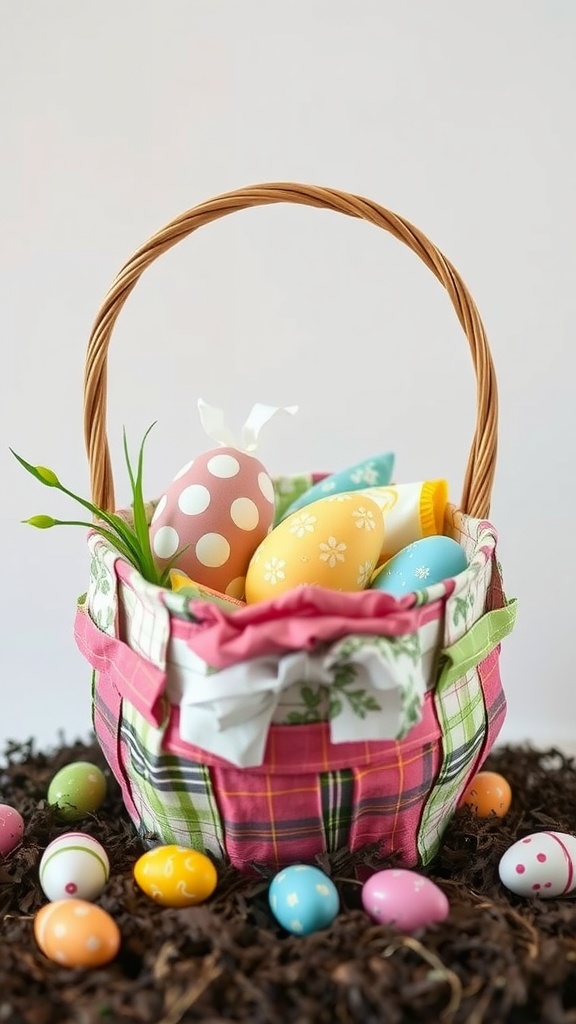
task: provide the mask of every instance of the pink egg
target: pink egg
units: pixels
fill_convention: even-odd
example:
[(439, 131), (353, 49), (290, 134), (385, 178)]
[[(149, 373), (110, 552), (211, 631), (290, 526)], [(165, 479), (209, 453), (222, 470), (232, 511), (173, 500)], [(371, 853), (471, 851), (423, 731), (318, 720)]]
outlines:
[(14, 849), (18, 846), (22, 839), (24, 831), (24, 820), (17, 810), (6, 804), (0, 804), (0, 856), (6, 856)]
[(386, 869), (376, 873), (369, 878), (362, 888), (362, 901), (364, 908), (373, 921), (394, 926), (400, 931), (410, 933), (445, 919), (449, 912), (448, 899), (439, 887), (429, 879), (415, 872), (404, 869)]
[(181, 547), (188, 547), (176, 561), (176, 567), (196, 582), (237, 599), (243, 599), (246, 572), (252, 555), (272, 526), (275, 508), (272, 480), (262, 464), (253, 456), (230, 447), (220, 447), (202, 454), (180, 470), (160, 500), (151, 523), (150, 536), (155, 559), (160, 566), (166, 565)]

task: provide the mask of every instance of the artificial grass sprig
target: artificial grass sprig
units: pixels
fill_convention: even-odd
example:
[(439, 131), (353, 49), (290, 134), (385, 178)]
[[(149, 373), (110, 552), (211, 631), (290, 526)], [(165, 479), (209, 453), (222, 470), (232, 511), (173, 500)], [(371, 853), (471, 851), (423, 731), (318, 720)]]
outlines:
[(62, 521), (46, 515), (33, 516), (24, 522), (39, 529), (47, 529), (57, 526), (80, 526), (98, 533), (117, 549), (122, 556), (133, 565), (146, 580), (161, 587), (169, 586), (169, 571), (186, 548), (179, 549), (166, 567), (161, 568), (155, 562), (151, 547), (142, 486), (144, 449), (147, 438), (154, 425), (153, 423), (146, 432), (140, 446), (136, 470), (132, 466), (129, 454), (125, 429), (123, 435), (124, 453), (132, 491), (133, 527), (118, 515), (99, 508), (87, 500), (75, 494), (62, 484), (56, 474), (49, 468), (42, 466), (33, 466), (11, 449), (10, 450), (19, 463), (37, 480), (46, 486), (55, 488), (70, 497), (91, 513), (94, 518), (93, 523), (79, 520)]

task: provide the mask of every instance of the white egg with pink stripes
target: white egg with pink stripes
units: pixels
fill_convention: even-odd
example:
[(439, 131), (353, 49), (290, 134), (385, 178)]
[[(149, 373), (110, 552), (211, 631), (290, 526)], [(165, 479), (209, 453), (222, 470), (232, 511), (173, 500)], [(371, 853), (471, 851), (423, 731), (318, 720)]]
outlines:
[(567, 895), (576, 889), (576, 837), (569, 834), (552, 831), (545, 831), (529, 835), (514, 843), (501, 858), (499, 865), (499, 877), (504, 886), (516, 895), (526, 897), (554, 898)]

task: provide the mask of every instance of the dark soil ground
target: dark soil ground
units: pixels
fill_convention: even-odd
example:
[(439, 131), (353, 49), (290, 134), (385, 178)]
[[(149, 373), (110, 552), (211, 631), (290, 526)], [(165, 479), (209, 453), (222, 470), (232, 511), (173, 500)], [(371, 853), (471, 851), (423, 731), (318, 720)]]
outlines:
[[(158, 907), (136, 888), (131, 870), (142, 849), (112, 779), (103, 809), (78, 825), (105, 845), (113, 873), (99, 902), (117, 921), (123, 937), (118, 958), (104, 968), (91, 971), (63, 969), (42, 956), (33, 937), (33, 915), (45, 901), (37, 880), (39, 858), (49, 841), (69, 829), (44, 802), (48, 784), (57, 769), (73, 760), (91, 760), (105, 767), (98, 747), (80, 743), (44, 755), (31, 744), (9, 746), (0, 766), (0, 801), (18, 807), (27, 824), (23, 844), (0, 864), (0, 1024), (114, 1024), (120, 1022), (163, 1024), (198, 1021), (208, 1024), (237, 1021), (253, 1024), (423, 1024), (484, 1024), (576, 1024), (576, 898), (524, 901), (504, 891), (496, 872), (501, 854), (518, 838), (545, 828), (576, 834), (576, 765), (557, 751), (502, 747), (484, 765), (506, 776), (515, 796), (506, 819), (477, 820), (467, 811), (458, 814), (446, 834), (440, 856), (427, 872), (445, 891), (452, 907), (447, 921), (410, 938), (370, 922), (360, 906), (360, 886), (354, 880), (354, 865), (346, 851), (318, 864), (334, 878), (341, 895), (342, 911), (328, 930), (305, 937), (286, 936), (267, 910), (267, 878), (248, 879), (229, 871), (222, 874), (215, 895), (203, 906), (178, 911)], [(375, 868), (383, 866), (368, 849), (361, 858)]]

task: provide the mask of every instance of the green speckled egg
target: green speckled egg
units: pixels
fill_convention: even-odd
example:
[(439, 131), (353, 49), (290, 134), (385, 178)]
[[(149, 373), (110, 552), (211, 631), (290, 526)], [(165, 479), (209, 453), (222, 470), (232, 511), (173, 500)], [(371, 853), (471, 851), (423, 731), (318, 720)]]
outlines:
[(57, 807), (61, 817), (68, 821), (76, 821), (98, 810), (104, 801), (106, 793), (106, 779), (100, 768), (92, 763), (78, 760), (67, 765), (57, 772), (49, 785), (47, 797), (49, 805)]

